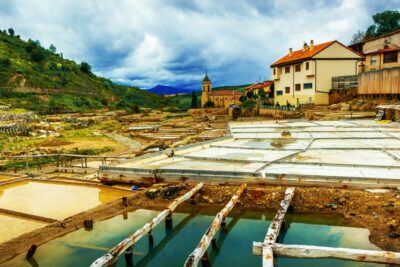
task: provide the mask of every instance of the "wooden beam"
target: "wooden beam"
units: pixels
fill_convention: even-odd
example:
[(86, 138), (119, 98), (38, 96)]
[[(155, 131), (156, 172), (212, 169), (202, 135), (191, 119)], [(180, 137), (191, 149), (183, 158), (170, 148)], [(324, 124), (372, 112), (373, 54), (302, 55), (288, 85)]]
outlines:
[(166, 209), (161, 212), (148, 223), (126, 238), (112, 249), (106, 254), (92, 263), (91, 267), (97, 267), (101, 266), (103, 267), (108, 266), (112, 266), (117, 261), (119, 256), (123, 254), (126, 250), (132, 246), (148, 233), (164, 219), (174, 211), (178, 205), (185, 201), (189, 199), (203, 187), (203, 183), (197, 184), (197, 185), (184, 195), (174, 200)]
[(215, 235), (228, 214), (233, 208), (239, 199), (246, 188), (247, 184), (242, 184), (237, 192), (236, 192), (228, 203), (216, 216), (210, 227), (209, 227), (196, 248), (189, 256), (186, 261), (184, 265), (186, 267), (196, 267), (203, 256), (207, 251), (207, 249), (212, 241)]
[[(288, 209), (294, 194), (295, 188), (291, 187), (286, 189), (285, 194), (283, 199), (280, 203), (280, 206), (273, 220), (270, 225), (263, 243), (270, 245), (275, 243), (280, 233), (281, 228), (284, 221), (285, 216), (287, 209)], [(271, 246), (265, 246), (262, 253), (263, 259), (263, 267), (274, 267), (274, 260)]]
[(293, 187), (289, 187), (291, 188), (287, 188), (285, 192), (284, 199), (280, 202), (280, 206), (273, 220), (270, 225), (265, 238), (263, 242), (271, 244), (276, 242), (277, 238), (279, 235), (282, 224), (283, 223), (286, 212), (290, 204), (294, 194), (295, 188)]
[(303, 258), (307, 259), (328, 258), (366, 262), (390, 264), (400, 264), (400, 253), (388, 251), (379, 251), (367, 250), (344, 248), (335, 248), (318, 246), (302, 245), (289, 245), (276, 243), (274, 244), (267, 244), (260, 242), (253, 242), (253, 255), (262, 255), (265, 248), (272, 248), (274, 255), (291, 258)]

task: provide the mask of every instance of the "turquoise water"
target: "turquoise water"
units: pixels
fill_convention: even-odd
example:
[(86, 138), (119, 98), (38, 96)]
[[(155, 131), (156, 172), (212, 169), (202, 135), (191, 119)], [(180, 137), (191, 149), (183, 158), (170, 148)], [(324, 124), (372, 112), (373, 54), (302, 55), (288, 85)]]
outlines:
[[(103, 255), (106, 251), (147, 222), (159, 212), (148, 210), (138, 210), (124, 216), (120, 215), (108, 220), (96, 223), (92, 232), (81, 229), (49, 242), (38, 248), (33, 261), (27, 262), (22, 255), (0, 266), (38, 266), (45, 267), (49, 266), (70, 267), (88, 266), (97, 258)], [(134, 246), (134, 266), (152, 266), (157, 267), (182, 266), (188, 256), (194, 249), (213, 219), (217, 211), (196, 209), (189, 212), (181, 211), (173, 214), (173, 228), (168, 230), (163, 222), (153, 230), (154, 244), (150, 249), (146, 236)], [(218, 249), (209, 248), (209, 253), (213, 266), (229, 267), (262, 266), (261, 256), (252, 256), (252, 242), (263, 240), (273, 215), (257, 211), (236, 211), (229, 215), (226, 229), (218, 232), (217, 237)], [(287, 228), (279, 241), (288, 244), (304, 244), (367, 249), (379, 249), (368, 241), (368, 231), (361, 228), (334, 226), (342, 223), (335, 217), (308, 215), (288, 215), (287, 220)], [(278, 261), (279, 267), (286, 266), (306, 267), (323, 266), (333, 267), (342, 266), (350, 267), (357, 266), (383, 266), (383, 265), (334, 260), (316, 260), (286, 259), (280, 258)], [(116, 266), (128, 266), (122, 256)]]

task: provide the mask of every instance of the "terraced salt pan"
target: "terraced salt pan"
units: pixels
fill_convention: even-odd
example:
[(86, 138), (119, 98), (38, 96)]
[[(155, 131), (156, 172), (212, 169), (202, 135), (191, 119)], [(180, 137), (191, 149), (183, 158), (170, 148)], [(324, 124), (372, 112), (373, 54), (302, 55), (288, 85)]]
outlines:
[(262, 167), (266, 163), (254, 162), (240, 162), (220, 161), (200, 160), (183, 158), (177, 157), (169, 158), (164, 160), (156, 161), (143, 165), (133, 165), (132, 163), (128, 163), (125, 167), (123, 163), (122, 165), (118, 165), (118, 167), (136, 168), (155, 169), (164, 169), (166, 170), (171, 169), (194, 170), (222, 171), (226, 171), (239, 172), (243, 171), (246, 172), (253, 172)]
[[(256, 139), (265, 139), (278, 138), (282, 138), (282, 136), (281, 132), (277, 132), (275, 133), (232, 133), (234, 138)], [(291, 138), (295, 138), (306, 139), (312, 138), (310, 134), (306, 132), (292, 132), (291, 134)]]
[(371, 148), (380, 149), (387, 148), (400, 149), (400, 140), (395, 138), (391, 139), (390, 138), (386, 139), (358, 139), (322, 139), (316, 140), (311, 144), (310, 149), (320, 149), (327, 148), (325, 149), (334, 148), (340, 148), (344, 149), (349, 148)]
[(2, 208), (59, 220), (109, 202), (126, 195), (130, 193), (117, 190), (77, 185), (55, 184), (30, 181), (24, 181), (0, 186), (0, 207)]
[(274, 150), (273, 151), (263, 150), (250, 149), (246, 149), (224, 148), (212, 147), (207, 149), (195, 152), (190, 153), (184, 156), (200, 158), (214, 159), (225, 160), (232, 160), (255, 161), (260, 161), (264, 162), (273, 161), (289, 156), (297, 152), (289, 150), (278, 151)]
[[(284, 139), (281, 138), (277, 139), (238, 139), (231, 142), (230, 143), (226, 143), (220, 146), (236, 148), (265, 149), (279, 149), (283, 150), (288, 149), (292, 150), (295, 149), (301, 150), (307, 147), (311, 141), (311, 139), (297, 139), (297, 140), (289, 138)], [(218, 145), (214, 146), (218, 148)]]
[(314, 138), (388, 138), (391, 137), (384, 133), (376, 132), (314, 132), (310, 135)]
[[(343, 164), (361, 165), (382, 166), (400, 166), (400, 161), (396, 160), (391, 156), (384, 152), (379, 150), (342, 150), (339, 149), (335, 150), (310, 150), (300, 153), (296, 155), (292, 158), (286, 161), (295, 162), (302, 163), (300, 162), (315, 163)], [(400, 156), (400, 150), (395, 152)]]
[(0, 243), (11, 240), (11, 239), (46, 225), (45, 223), (20, 218), (4, 214), (0, 214)]
[(378, 168), (369, 167), (363, 166), (364, 167), (344, 166), (333, 166), (313, 165), (301, 164), (279, 163), (273, 163), (260, 171), (263, 176), (268, 176), (268, 174), (277, 175), (285, 175), (308, 176), (342, 177), (343, 178), (363, 178), (386, 179), (396, 179), (400, 180), (400, 169)]

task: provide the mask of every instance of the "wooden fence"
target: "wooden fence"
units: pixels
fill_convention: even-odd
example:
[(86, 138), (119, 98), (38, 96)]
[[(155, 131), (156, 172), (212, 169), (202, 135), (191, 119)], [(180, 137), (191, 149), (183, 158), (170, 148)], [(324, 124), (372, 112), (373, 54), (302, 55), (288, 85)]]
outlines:
[(395, 68), (385, 69), (382, 70), (370, 71), (359, 74), (358, 78), (359, 82), (358, 93), (360, 95), (396, 94), (400, 94), (400, 66)]

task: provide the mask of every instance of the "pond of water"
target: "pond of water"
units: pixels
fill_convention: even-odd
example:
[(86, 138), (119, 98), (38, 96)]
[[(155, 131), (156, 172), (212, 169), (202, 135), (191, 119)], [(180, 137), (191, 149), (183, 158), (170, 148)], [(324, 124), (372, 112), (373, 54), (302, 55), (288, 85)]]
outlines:
[[(128, 235), (142, 226), (158, 213), (158, 211), (148, 210), (137, 210), (131, 213), (114, 217), (108, 220), (96, 223), (93, 230), (89, 231), (82, 229), (44, 244), (37, 249), (34, 259), (29, 262), (24, 259), (24, 254), (0, 266), (9, 266), (18, 267), (38, 265), (42, 267), (53, 266), (75, 266), (89, 266), (94, 260), (102, 255)], [(134, 247), (134, 266), (151, 266), (158, 267), (183, 266), (187, 256), (191, 253), (214, 218), (217, 210), (213, 211), (195, 208), (189, 211), (181, 210), (173, 214), (173, 229), (166, 229), (163, 222), (153, 230), (154, 246), (150, 248), (146, 237), (139, 241)], [(213, 266), (224, 267), (262, 266), (261, 256), (252, 256), (252, 242), (263, 240), (274, 214), (257, 211), (245, 210), (235, 210), (227, 220), (227, 226), (224, 230), (220, 230), (217, 235), (218, 250), (209, 248), (209, 253)], [(288, 244), (303, 244), (380, 250), (368, 240), (369, 231), (362, 228), (339, 226), (344, 224), (337, 217), (308, 215), (288, 214), (287, 219), (287, 228), (279, 241)], [(278, 258), (279, 267), (287, 266), (306, 267), (320, 266), (335, 267), (341, 266), (352, 267), (358, 266), (369, 267), (382, 265), (328, 259), (320, 260), (288, 259)], [(119, 260), (117, 266), (127, 266), (123, 256)]]

